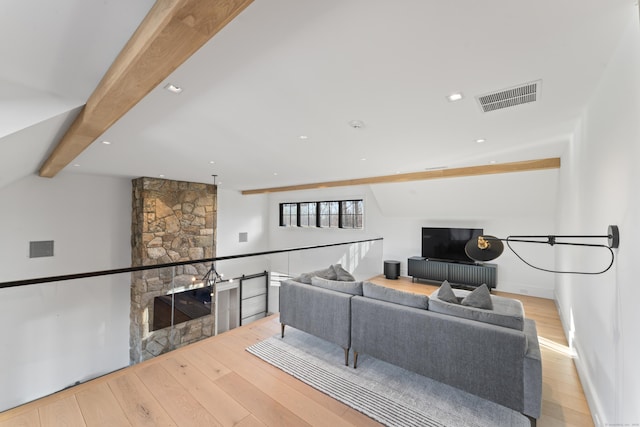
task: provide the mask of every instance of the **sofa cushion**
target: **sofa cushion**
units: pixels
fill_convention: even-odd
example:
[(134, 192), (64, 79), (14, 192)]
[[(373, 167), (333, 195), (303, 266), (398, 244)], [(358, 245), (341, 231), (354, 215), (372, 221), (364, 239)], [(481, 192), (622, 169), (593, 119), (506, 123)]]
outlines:
[[(519, 300), (492, 295), (490, 295), (492, 302), (493, 310), (488, 310), (446, 302), (440, 299), (435, 291), (430, 298), (429, 303), (429, 310), (435, 312), (487, 323), (518, 330), (523, 330), (524, 324), (524, 309), (522, 304)], [(463, 299), (472, 292), (457, 289), (453, 291), (457, 297)]]
[(374, 284), (370, 282), (363, 282), (363, 295), (370, 298), (389, 302), (406, 306), (423, 309), (427, 309), (428, 307), (429, 298), (425, 295), (415, 294), (394, 289), (387, 287)]
[(353, 295), (363, 296), (363, 285), (361, 281), (341, 281), (325, 279), (317, 276), (311, 279), (311, 285), (323, 288)]
[(485, 283), (475, 289), (461, 301), (461, 305), (473, 307), (483, 309), (492, 310), (493, 306), (490, 293)]
[(337, 277), (336, 280), (341, 281), (356, 281), (356, 279), (346, 270), (340, 265), (342, 264), (336, 264), (331, 266), (336, 274)]
[(299, 277), (292, 279), (302, 283), (311, 284), (311, 279), (314, 277), (318, 277), (327, 279), (332, 280), (337, 280), (337, 275), (333, 266), (329, 266), (328, 268), (307, 273), (302, 273)]
[(452, 303), (457, 304), (460, 302), (454, 293), (448, 281), (446, 279), (442, 284), (438, 291), (437, 295), (441, 300)]

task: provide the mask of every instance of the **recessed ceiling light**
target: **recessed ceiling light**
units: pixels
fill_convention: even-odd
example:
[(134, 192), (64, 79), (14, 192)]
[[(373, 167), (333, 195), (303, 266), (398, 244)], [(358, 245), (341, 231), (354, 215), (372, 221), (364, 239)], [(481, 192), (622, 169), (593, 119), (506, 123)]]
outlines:
[(496, 160), (492, 160), (488, 163), (492, 164), (496, 164), (498, 162)]
[(209, 160), (209, 164), (215, 164), (215, 161), (211, 160), (210, 162)]
[(480, 139), (476, 139), (475, 142), (479, 144), (486, 142), (486, 140), (482, 138), (478, 138)]
[(102, 144), (107, 145), (111, 145), (111, 142), (109, 141), (105, 141), (107, 140), (103, 141), (102, 140)]
[(360, 120), (353, 120), (349, 122), (349, 126), (350, 126), (355, 129), (360, 129), (364, 127), (364, 122)]
[(73, 164), (74, 167), (80, 167), (80, 164), (76, 163), (77, 164)]
[(451, 102), (453, 102), (458, 101), (463, 99), (463, 94), (458, 92), (457, 93), (453, 93), (447, 96), (447, 99)]
[(279, 174), (276, 172), (274, 172), (273, 175), (276, 176)]
[(164, 174), (160, 174), (159, 176), (160, 178), (164, 178), (166, 176)]
[(365, 158), (361, 158), (361, 161), (365, 161), (368, 159)]
[(301, 140), (307, 140), (309, 137), (306, 135), (300, 135), (299, 138)]
[(163, 87), (170, 92), (177, 94), (181, 93), (183, 90), (182, 88), (173, 84), (169, 83)]

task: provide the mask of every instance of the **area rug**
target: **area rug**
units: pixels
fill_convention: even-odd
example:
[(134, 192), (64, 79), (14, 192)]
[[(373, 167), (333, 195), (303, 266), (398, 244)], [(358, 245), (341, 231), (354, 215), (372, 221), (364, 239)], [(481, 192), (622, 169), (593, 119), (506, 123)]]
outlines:
[(358, 369), (353, 369), (352, 359), (349, 367), (344, 366), (344, 351), (338, 346), (293, 328), (287, 328), (284, 339), (277, 335), (247, 348), (248, 352), (354, 409), (387, 426), (409, 427), (413, 426), (490, 427), (502, 426), (529, 427), (531, 422), (523, 415), (510, 409), (363, 354), (358, 356)]

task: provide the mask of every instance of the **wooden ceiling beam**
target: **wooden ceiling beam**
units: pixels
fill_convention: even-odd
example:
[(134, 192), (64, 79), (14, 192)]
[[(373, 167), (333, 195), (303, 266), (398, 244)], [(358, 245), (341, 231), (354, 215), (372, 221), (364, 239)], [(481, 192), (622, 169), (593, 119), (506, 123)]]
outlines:
[(121, 117), (126, 113), (251, 3), (254, 0), (157, 0), (145, 18), (122, 50), (84, 106), (81, 112), (41, 167), (40, 176), (53, 177), (73, 160)]
[(242, 191), (243, 195), (270, 193), (303, 190), (317, 189), (334, 187), (406, 182), (410, 181), (451, 178), (530, 171), (552, 169), (560, 168), (560, 158), (548, 158), (542, 159), (487, 165), (445, 169), (365, 178), (296, 185), (249, 190)]

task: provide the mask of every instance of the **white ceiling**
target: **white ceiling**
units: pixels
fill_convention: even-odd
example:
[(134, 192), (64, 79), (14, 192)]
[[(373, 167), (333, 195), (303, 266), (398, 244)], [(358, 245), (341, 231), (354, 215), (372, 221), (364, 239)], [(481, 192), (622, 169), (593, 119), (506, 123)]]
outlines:
[[(559, 156), (622, 34), (638, 13), (633, 0), (448, 0), (323, 0), (257, 0), (86, 150), (64, 172), (134, 177), (163, 175), (170, 179), (211, 182), (211, 174), (218, 174), (223, 188), (240, 190), (419, 171), (438, 166), (454, 167)], [(49, 152), (153, 3), (149, 0), (3, 0), (0, 4), (0, 93), (0, 187), (36, 171)], [(482, 114), (474, 96), (541, 79), (542, 91), (539, 102)], [(185, 89), (179, 96), (162, 89), (168, 81)], [(447, 102), (446, 95), (460, 90), (466, 97), (458, 103)], [(350, 120), (362, 120), (366, 125), (359, 130), (349, 126)]]

